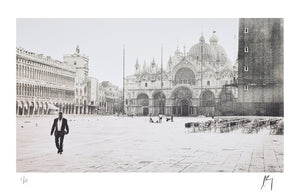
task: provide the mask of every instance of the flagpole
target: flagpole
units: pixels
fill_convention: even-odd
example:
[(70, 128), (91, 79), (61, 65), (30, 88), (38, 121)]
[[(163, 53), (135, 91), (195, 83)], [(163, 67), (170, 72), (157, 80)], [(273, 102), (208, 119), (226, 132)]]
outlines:
[(123, 116), (125, 113), (125, 45), (123, 45)]
[(163, 45), (161, 45), (161, 102), (160, 104), (161, 108), (160, 106), (161, 111), (160, 109), (161, 114), (163, 114), (163, 110), (161, 109), (163, 109), (162, 106), (162, 98), (163, 92), (162, 94), (163, 80)]

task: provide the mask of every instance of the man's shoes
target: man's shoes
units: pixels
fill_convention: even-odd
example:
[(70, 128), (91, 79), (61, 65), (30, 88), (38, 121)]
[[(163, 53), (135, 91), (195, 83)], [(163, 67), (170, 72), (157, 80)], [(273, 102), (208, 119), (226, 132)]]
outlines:
[(59, 154), (62, 154), (62, 151), (60, 151)]
[(57, 152), (59, 155), (60, 151), (60, 150), (58, 150)]

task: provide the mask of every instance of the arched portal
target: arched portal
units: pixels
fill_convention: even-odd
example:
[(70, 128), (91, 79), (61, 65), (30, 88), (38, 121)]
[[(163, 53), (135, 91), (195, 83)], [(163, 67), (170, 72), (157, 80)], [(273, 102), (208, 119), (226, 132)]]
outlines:
[(219, 100), (218, 108), (222, 115), (233, 115), (235, 111), (234, 110), (234, 97), (231, 90), (224, 87), (221, 91), (219, 96), (220, 102)]
[(160, 92), (155, 92), (153, 95), (153, 103), (154, 109), (153, 111), (154, 115), (158, 115), (159, 113), (164, 114), (165, 114), (165, 107), (166, 99), (165, 95), (161, 92), (159, 91)]
[(172, 97), (175, 99), (183, 99), (185, 98), (190, 99), (192, 98), (192, 94), (191, 90), (188, 87), (182, 86), (177, 88), (172, 92)]
[(208, 107), (215, 106), (215, 102), (214, 95), (210, 90), (205, 90), (207, 91), (202, 92), (200, 96), (200, 106), (204, 107)]
[(200, 96), (200, 114), (206, 115), (207, 116), (211, 116), (215, 114), (215, 98), (213, 92), (210, 91), (210, 90), (206, 90), (202, 92)]
[(189, 68), (185, 67), (181, 68), (176, 72), (175, 77), (175, 85), (178, 84), (186, 84), (195, 85), (196, 81), (194, 72)]
[(147, 94), (145, 93), (140, 93), (137, 97), (137, 105), (140, 106), (141, 110), (140, 108), (139, 114), (146, 116), (149, 114), (149, 98)]
[(174, 115), (183, 116), (188, 116), (195, 113), (192, 107), (192, 94), (191, 90), (187, 87), (183, 86), (177, 88), (172, 92), (173, 104), (173, 111), (172, 111)]
[(190, 110), (189, 106), (190, 108), (190, 103), (187, 99), (183, 99), (179, 101), (178, 104), (178, 114), (182, 116), (189, 116), (190, 111), (188, 110)]

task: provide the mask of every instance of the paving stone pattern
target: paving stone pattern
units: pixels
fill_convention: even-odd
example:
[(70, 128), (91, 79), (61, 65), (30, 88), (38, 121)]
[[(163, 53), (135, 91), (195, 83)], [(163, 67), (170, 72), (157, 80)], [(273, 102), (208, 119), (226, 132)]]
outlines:
[(244, 134), (239, 130), (228, 133), (185, 133), (184, 122), (205, 120), (207, 118), (174, 118), (175, 122), (149, 123), (149, 117), (137, 117), (133, 118), (108, 116), (88, 116), (66, 115), (71, 132), (65, 137), (64, 146), (64, 151), (62, 155), (57, 154), (53, 136), (49, 136), (54, 116), (17, 118), (17, 147), (16, 172), (190, 172), (194, 173), (203, 172), (283, 172), (283, 135), (269, 135), (267, 130), (263, 130), (257, 134)]

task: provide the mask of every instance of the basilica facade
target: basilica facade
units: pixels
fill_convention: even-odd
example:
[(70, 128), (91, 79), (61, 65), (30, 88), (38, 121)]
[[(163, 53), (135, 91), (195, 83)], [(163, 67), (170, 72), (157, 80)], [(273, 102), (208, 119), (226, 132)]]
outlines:
[(237, 78), (237, 66), (230, 61), (223, 47), (218, 44), (218, 38), (214, 32), (209, 39), (209, 44), (205, 40), (205, 36), (201, 35), (199, 42), (192, 46), (187, 53), (179, 51), (178, 47), (173, 56), (169, 57), (167, 67), (163, 69), (160, 65), (153, 60), (148, 66), (145, 61), (142, 67), (137, 59), (135, 66), (135, 74), (126, 77), (125, 90), (125, 111), (127, 114), (140, 115), (156, 115), (160, 113), (167, 115), (186, 116), (209, 115), (229, 115), (234, 113), (234, 107), (237, 97), (237, 88), (235, 85)]

